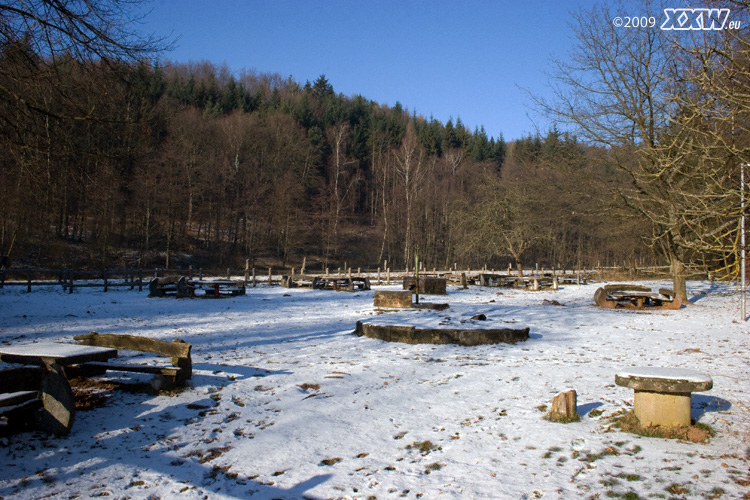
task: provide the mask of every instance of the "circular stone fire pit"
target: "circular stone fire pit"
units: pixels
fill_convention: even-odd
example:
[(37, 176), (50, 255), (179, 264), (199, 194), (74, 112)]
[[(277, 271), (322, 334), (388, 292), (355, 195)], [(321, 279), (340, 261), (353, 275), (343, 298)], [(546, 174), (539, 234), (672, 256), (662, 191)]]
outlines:
[(358, 335), (381, 340), (414, 344), (454, 344), (468, 346), (503, 343), (514, 343), (527, 340), (529, 336), (529, 328), (519, 329), (463, 329), (441, 328), (417, 328), (413, 326), (391, 325), (379, 325), (357, 321), (354, 333)]

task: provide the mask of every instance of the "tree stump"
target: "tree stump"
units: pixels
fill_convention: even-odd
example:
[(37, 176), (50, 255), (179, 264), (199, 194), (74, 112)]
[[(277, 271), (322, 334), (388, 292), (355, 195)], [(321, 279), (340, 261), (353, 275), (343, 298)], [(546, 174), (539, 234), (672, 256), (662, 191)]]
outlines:
[(550, 411), (547, 415), (547, 419), (556, 422), (569, 422), (578, 421), (579, 417), (577, 411), (577, 394), (575, 390), (569, 390), (557, 394), (553, 399)]

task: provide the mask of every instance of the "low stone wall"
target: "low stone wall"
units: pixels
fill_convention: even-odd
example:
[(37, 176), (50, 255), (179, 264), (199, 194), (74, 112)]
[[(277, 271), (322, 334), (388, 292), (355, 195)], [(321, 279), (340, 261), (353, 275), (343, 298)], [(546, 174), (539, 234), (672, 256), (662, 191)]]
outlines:
[(377, 325), (358, 321), (354, 333), (358, 335), (387, 341), (414, 344), (454, 344), (468, 346), (503, 343), (514, 343), (527, 340), (529, 336), (529, 328), (519, 329), (425, 329), (412, 326), (390, 325)]

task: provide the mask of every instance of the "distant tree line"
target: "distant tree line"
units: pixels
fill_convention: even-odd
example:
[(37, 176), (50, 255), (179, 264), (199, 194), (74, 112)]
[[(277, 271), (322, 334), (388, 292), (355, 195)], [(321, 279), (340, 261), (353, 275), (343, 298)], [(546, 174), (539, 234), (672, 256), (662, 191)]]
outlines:
[(233, 266), (298, 265), (303, 259), (332, 267), (350, 265), (374, 267), (387, 260), (394, 269), (413, 265), (415, 253), (430, 267), (463, 266), (583, 265), (644, 262), (654, 255), (644, 244), (650, 228), (646, 222), (612, 216), (612, 188), (629, 181), (609, 160), (611, 149), (587, 145), (556, 128), (508, 143), (479, 127), (470, 131), (458, 117), (445, 123), (410, 112), (399, 104), (391, 107), (358, 96), (343, 96), (324, 76), (303, 84), (275, 74), (235, 73), (207, 62), (183, 64), (157, 63), (148, 60), (159, 40), (136, 38), (111, 17), (123, 15), (124, 0), (54, 2), (39, 0), (0, 6), (2, 16), (0, 56), (0, 139), (4, 153), (0, 158), (3, 194), (0, 206), (0, 252), (17, 265), (74, 266)]
[(39, 64), (39, 57), (22, 44), (4, 47), (0, 60), (4, 87), (24, 99), (3, 98), (3, 154), (0, 165), (4, 182), (0, 251), (18, 262), (54, 265), (183, 265), (187, 263), (239, 266), (248, 258), (253, 264), (298, 264), (303, 257), (331, 266), (353, 263), (374, 266), (387, 259), (394, 267), (408, 265), (417, 251), (421, 260), (440, 267), (454, 264), (503, 266), (524, 261), (569, 265), (629, 259), (642, 251), (637, 236), (599, 218), (596, 180), (613, 180), (613, 175), (597, 167), (596, 151), (555, 130), (506, 144), (502, 137), (489, 138), (483, 128), (468, 130), (458, 118), (445, 124), (356, 96), (338, 95), (324, 76), (303, 85), (278, 76), (246, 73), (238, 77), (209, 63), (162, 65), (146, 63), (110, 64), (62, 59), (52, 66)]

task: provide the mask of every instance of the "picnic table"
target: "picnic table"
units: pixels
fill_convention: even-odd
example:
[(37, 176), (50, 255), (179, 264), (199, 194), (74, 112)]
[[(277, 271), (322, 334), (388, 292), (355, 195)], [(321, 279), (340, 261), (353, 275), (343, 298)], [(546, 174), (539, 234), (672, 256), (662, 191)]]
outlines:
[(366, 277), (360, 277), (326, 276), (322, 277), (318, 276), (313, 278), (312, 284), (312, 288), (318, 290), (325, 290), (346, 291), (353, 292), (357, 290), (371, 290), (370, 280)]
[(594, 295), (594, 300), (599, 307), (611, 309), (615, 308), (638, 309), (679, 309), (682, 301), (676, 300), (675, 293), (672, 289), (661, 288), (657, 291), (653, 291), (650, 287), (640, 285), (622, 284), (608, 284), (602, 288), (598, 288)]
[(0, 361), (25, 365), (34, 365), (43, 367), (41, 386), (38, 392), (41, 400), (41, 410), (38, 415), (39, 426), (50, 433), (59, 434), (66, 434), (71, 430), (75, 416), (75, 407), (73, 394), (64, 370), (65, 366), (89, 362), (102, 362), (117, 356), (117, 350), (111, 348), (46, 342), (0, 346)]
[(192, 296), (195, 296), (195, 288), (201, 288), (205, 290), (205, 297), (209, 297), (218, 298), (222, 296), (231, 296), (244, 295), (246, 292), (244, 283), (232, 280), (219, 280), (215, 279), (211, 280), (196, 279), (188, 280), (188, 284), (192, 289)]
[(105, 361), (117, 356), (117, 349), (72, 344), (45, 342), (0, 346), (0, 361), (11, 363), (30, 364), (41, 366), (48, 366), (54, 364), (61, 366), (97, 361)]

